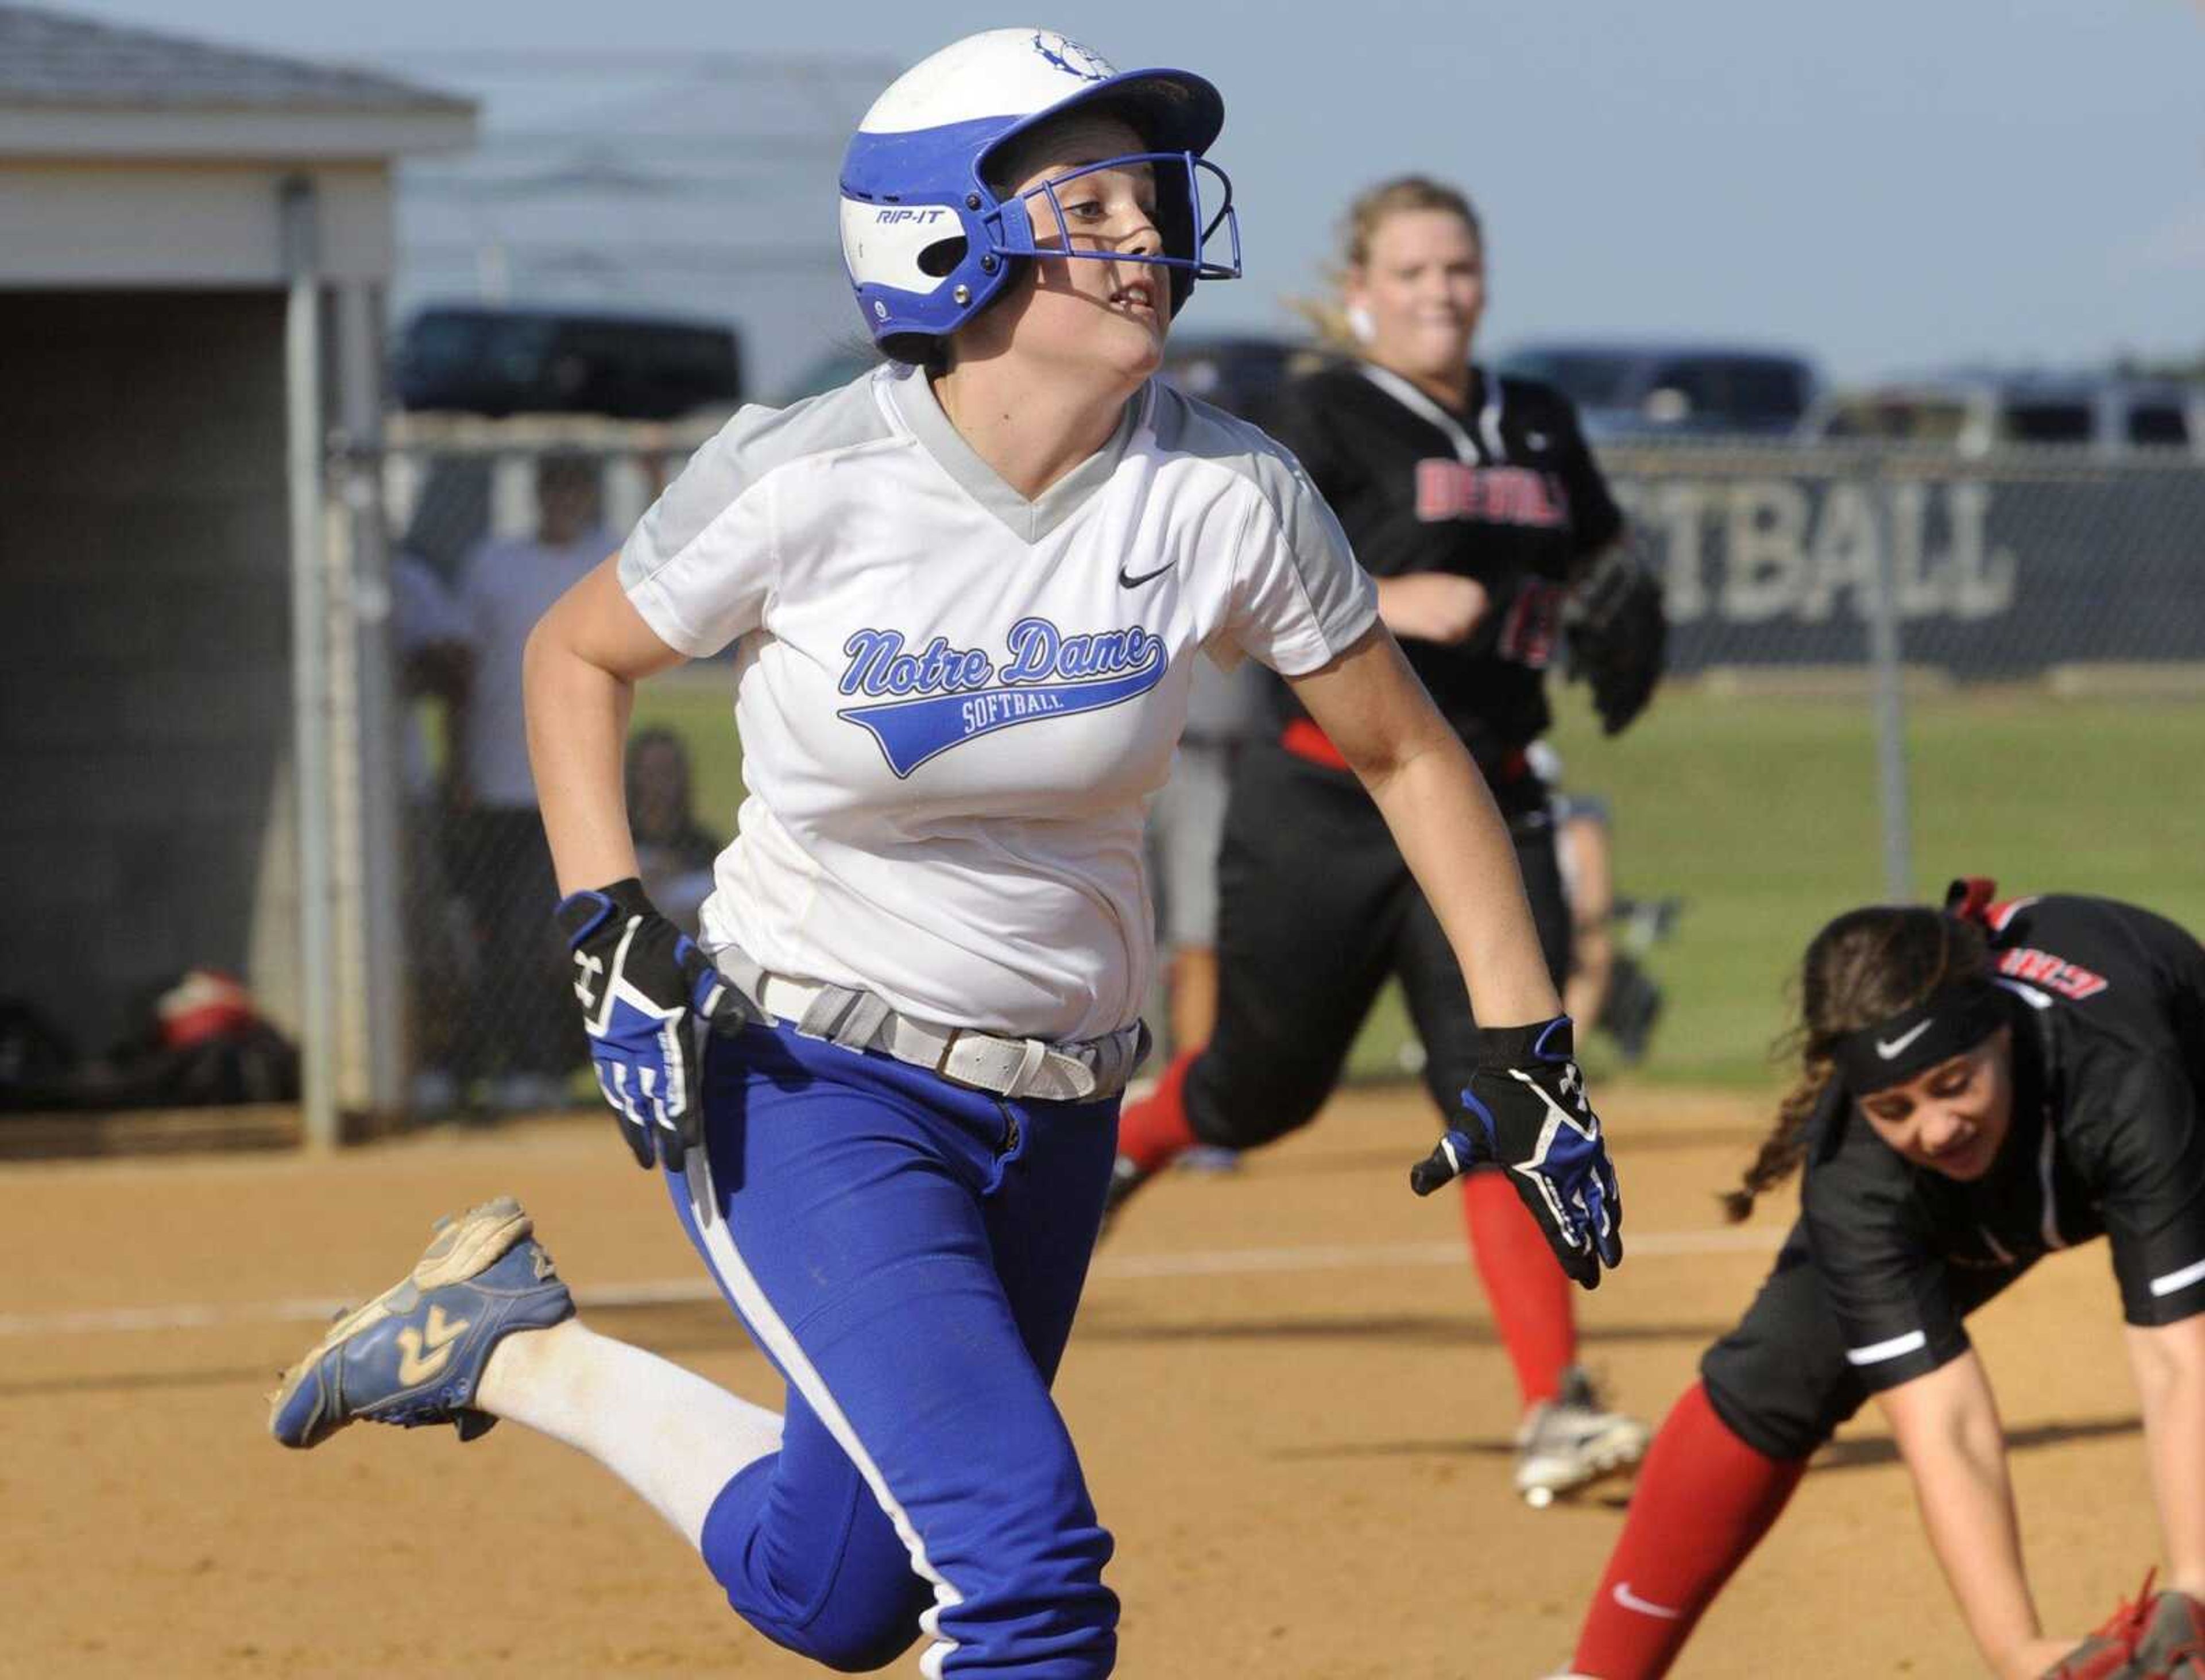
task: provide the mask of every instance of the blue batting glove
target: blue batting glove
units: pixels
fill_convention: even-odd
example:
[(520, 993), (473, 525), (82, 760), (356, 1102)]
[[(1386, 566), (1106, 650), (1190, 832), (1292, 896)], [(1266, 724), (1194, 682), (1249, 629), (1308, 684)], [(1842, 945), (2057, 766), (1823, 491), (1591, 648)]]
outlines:
[(574, 954), (575, 994), (581, 1006), (598, 1083), (639, 1166), (682, 1167), (686, 1150), (701, 1143), (704, 1117), (701, 1086), (704, 1034), (734, 1032), (752, 1018), (749, 1006), (698, 947), (652, 906), (638, 879), (628, 878), (599, 889), (574, 893), (561, 901), (554, 913)]
[(1588, 1290), (1598, 1286), (1602, 1267), (1620, 1266), (1621, 1208), (1617, 1181), (1573, 1055), (1573, 1024), (1566, 1015), (1527, 1026), (1479, 1030), (1477, 1066), (1462, 1095), (1465, 1124), (1447, 1130), (1429, 1156), (1412, 1169), (1411, 1185), (1418, 1196), (1429, 1194), (1472, 1167), (1489, 1162), (1502, 1167), (1571, 1278)]

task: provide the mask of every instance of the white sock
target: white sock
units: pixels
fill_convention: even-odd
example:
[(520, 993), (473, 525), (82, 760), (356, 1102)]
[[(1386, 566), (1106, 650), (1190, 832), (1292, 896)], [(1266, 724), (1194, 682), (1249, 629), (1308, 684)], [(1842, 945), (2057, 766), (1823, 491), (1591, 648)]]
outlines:
[(512, 1333), (493, 1350), (472, 1404), (479, 1410), (543, 1433), (591, 1456), (633, 1488), (697, 1548), (710, 1505), (734, 1474), (780, 1447), (783, 1419), (657, 1356), (594, 1332), (571, 1318), (547, 1329)]

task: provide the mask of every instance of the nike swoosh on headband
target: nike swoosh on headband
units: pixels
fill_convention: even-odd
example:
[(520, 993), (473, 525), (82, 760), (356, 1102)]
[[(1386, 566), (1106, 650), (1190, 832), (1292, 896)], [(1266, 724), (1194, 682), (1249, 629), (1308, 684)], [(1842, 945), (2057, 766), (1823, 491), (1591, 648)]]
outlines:
[(1925, 1020), (1896, 1039), (1888, 1041), (1879, 1038), (1876, 1042), (1876, 1049), (1879, 1055), (1887, 1061), (1894, 1059), (1902, 1054), (1911, 1044), (1927, 1032), (1935, 1023), (1933, 1019)]

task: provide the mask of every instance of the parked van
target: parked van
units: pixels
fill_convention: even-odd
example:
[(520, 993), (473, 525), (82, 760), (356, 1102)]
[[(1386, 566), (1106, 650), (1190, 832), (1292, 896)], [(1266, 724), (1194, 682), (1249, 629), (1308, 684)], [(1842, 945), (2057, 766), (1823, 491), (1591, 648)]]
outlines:
[(1800, 425), (1816, 395), (1820, 378), (1810, 358), (1792, 351), (1714, 344), (1552, 340), (1520, 346), (1496, 361), (1500, 372), (1548, 383), (1572, 400), (1587, 436), (1596, 440), (1703, 435), (1791, 435)]
[(499, 417), (519, 413), (585, 413), (630, 419), (670, 419), (704, 407), (733, 408), (742, 398), (738, 336), (731, 327), (671, 318), (464, 306), (431, 306), (414, 314), (401, 335), (393, 360), (393, 385), (401, 406), (410, 410), (449, 410)]
[(2172, 448), (2205, 457), (2205, 386), (2169, 381), (2088, 377), (1956, 375), (1881, 384), (1838, 394), (1818, 406), (1802, 430), (1811, 440), (1877, 439), (1947, 446), (1964, 454), (1978, 455), (2005, 446), (2074, 446), (2113, 454), (2131, 448)]

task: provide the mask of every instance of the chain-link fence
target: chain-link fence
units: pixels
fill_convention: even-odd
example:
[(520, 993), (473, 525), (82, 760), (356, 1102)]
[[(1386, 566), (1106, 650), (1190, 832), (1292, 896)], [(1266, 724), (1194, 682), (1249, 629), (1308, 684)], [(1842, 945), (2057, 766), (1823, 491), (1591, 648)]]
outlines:
[[(534, 800), (520, 692), (521, 652), (532, 625), (559, 595), (607, 555), (710, 429), (544, 419), (500, 423), (413, 416), (395, 423), (378, 451), (345, 453), (336, 466), (342, 493), (371, 530), (355, 547), (354, 571), (382, 575), (365, 593), (392, 668), (393, 715), (378, 786), (363, 787), (363, 800), (384, 804), (402, 865), (389, 926), (362, 930), (361, 947), (402, 973), (401, 994), (371, 1036), (400, 1036), (406, 1048), (401, 1071), (374, 1083), (416, 1111), (544, 1108), (591, 1094), (585, 1050), (547, 911), (557, 894)], [(692, 923), (732, 814), (740, 757), (733, 732), (651, 721), (650, 703), (631, 745), (630, 793), (645, 874), (664, 908)], [(700, 781), (714, 798), (716, 832), (698, 816)]]
[(1967, 680), (2031, 678), (2092, 663), (2205, 661), (2205, 462), (2163, 450), (2108, 457), (2068, 450), (2019, 451), (1970, 459), (1917, 448), (1679, 447), (1609, 448), (1603, 456), (1647, 553), (1663, 570), (1673, 627), (1672, 669), (1688, 674), (1721, 666), (1859, 666), (1869, 657), (1868, 627), (1879, 618), (1886, 579), (1904, 659)]
[[(1763, 705), (1767, 695), (1815, 693), (1879, 719), (1882, 757), (1846, 797), (1884, 810), (1884, 879), (1905, 887), (1906, 767), (1901, 681), (2077, 692), (2205, 670), (2205, 462), (2038, 452), (1968, 460), (1910, 450), (1717, 445), (1609, 448), (1602, 454), (1646, 556), (1664, 575), (1673, 621), (1672, 671), (1694, 706)], [(613, 546), (710, 430), (568, 422), (443, 422), (413, 418), (397, 423), (378, 451), (342, 457), (336, 483), (354, 528), (346, 606), (391, 660), (395, 727), (383, 751), (354, 750), (359, 799), (384, 807), (401, 866), (390, 912), (377, 924), (366, 907), (345, 925), (365, 978), (348, 1021), (365, 1068), (378, 1046), (403, 1045), (397, 1070), (348, 1082), (348, 1099), (434, 1110), (538, 1107), (590, 1097), (584, 1050), (544, 913), (554, 888), (528, 778), (519, 693), (519, 649), (538, 613)], [(723, 662), (644, 685), (630, 749), (629, 797), (648, 884), (663, 908), (692, 922), (740, 799), (740, 759)]]
[(1734, 690), (1857, 692), (1874, 709), (1882, 887), (1889, 898), (1911, 897), (1915, 886), (1905, 712), (1908, 678), (1970, 683), (2035, 681), (2053, 693), (2138, 692), (2137, 674), (2154, 672), (2163, 687), (2191, 685), (2205, 667), (2205, 465), (2183, 453), (2027, 449), (1974, 458), (1910, 445), (1752, 448), (1673, 446), (1613, 450), (1608, 462), (1648, 561), (1660, 568), (1673, 626), (1671, 669), (1680, 675), (1719, 674)]

